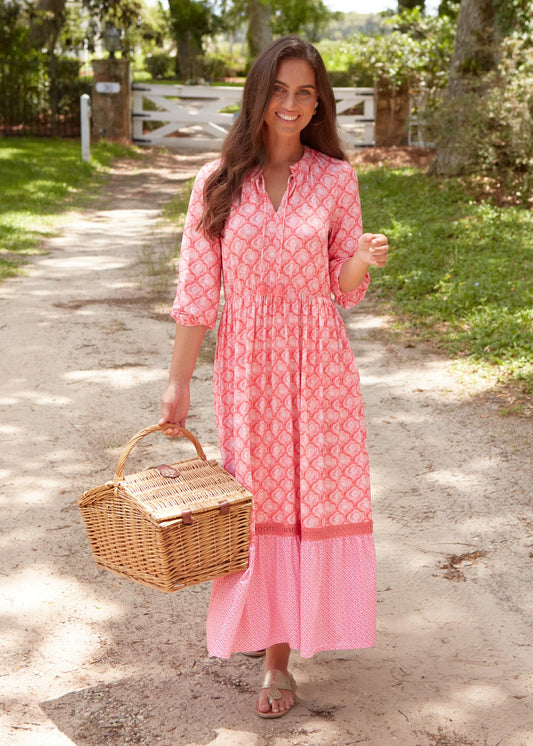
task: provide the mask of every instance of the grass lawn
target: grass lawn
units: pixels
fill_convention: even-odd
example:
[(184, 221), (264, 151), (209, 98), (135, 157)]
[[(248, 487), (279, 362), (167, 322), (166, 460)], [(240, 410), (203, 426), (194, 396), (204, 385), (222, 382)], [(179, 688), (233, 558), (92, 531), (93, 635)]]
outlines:
[(84, 163), (81, 159), (80, 142), (60, 139), (18, 138), (1, 138), (0, 146), (0, 279), (15, 275), (27, 257), (41, 252), (42, 239), (53, 234), (61, 220), (61, 214), (87, 204), (113, 158), (134, 154), (133, 148), (101, 142), (91, 147), (91, 163)]
[(364, 222), (367, 229), (386, 233), (394, 249), (385, 271), (372, 272), (373, 287), (398, 320), (397, 327), (413, 338), (435, 342), (452, 357), (465, 361), (478, 373), (491, 377), (499, 386), (516, 387), (519, 394), (531, 394), (533, 387), (533, 324), (531, 262), (533, 250), (533, 211), (517, 207), (499, 207), (488, 202), (478, 203), (466, 192), (459, 179), (441, 179), (427, 175), (420, 169), (358, 169)]

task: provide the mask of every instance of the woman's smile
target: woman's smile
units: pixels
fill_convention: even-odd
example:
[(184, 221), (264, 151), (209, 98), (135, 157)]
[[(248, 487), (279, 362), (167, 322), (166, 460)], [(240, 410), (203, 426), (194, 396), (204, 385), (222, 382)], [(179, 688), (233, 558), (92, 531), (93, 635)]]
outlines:
[(296, 114), (292, 115), (283, 113), (281, 112), (277, 112), (277, 116), (285, 121), (289, 121), (290, 122), (295, 121), (298, 117), (300, 115)]

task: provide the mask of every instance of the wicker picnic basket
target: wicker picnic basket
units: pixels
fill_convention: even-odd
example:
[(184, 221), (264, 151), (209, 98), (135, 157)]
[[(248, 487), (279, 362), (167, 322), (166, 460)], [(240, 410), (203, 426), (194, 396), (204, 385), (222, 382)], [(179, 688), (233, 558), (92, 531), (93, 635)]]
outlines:
[(200, 443), (191, 433), (181, 427), (182, 432), (195, 446), (198, 457), (169, 465), (162, 465), (124, 476), (126, 460), (134, 446), (148, 434), (177, 426), (152, 425), (137, 433), (121, 451), (114, 479), (83, 493), (77, 500), (97, 566), (167, 593), (247, 568), (252, 495), (214, 460), (207, 460)]

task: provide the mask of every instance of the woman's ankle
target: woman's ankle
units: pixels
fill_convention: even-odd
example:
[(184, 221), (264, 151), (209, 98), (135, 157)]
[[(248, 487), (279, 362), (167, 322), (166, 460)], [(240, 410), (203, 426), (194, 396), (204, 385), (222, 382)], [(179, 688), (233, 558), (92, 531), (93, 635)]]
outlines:
[(290, 652), (290, 646), (286, 643), (281, 643), (272, 646), (266, 649), (265, 662), (265, 671), (274, 670), (278, 670), (287, 675)]

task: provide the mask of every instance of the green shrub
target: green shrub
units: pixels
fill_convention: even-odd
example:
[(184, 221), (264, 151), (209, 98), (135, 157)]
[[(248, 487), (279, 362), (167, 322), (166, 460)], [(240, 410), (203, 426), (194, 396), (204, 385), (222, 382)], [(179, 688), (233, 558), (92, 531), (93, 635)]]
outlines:
[(216, 80), (222, 80), (226, 78), (234, 78), (243, 76), (245, 64), (245, 60), (228, 54), (218, 53), (209, 53), (202, 58), (202, 77), (209, 81)]
[(160, 79), (165, 78), (171, 75), (175, 66), (175, 59), (166, 53), (161, 52), (147, 55), (144, 60), (144, 63), (147, 70), (153, 78)]
[(80, 62), (76, 57), (60, 56), (54, 60), (55, 80), (53, 85), (50, 76), (50, 59), (46, 51), (33, 47), (26, 12), (23, 6), (13, 2), (0, 3), (0, 47), (2, 51), (0, 62), (0, 128), (4, 123), (8, 130), (19, 125), (24, 126), (42, 125), (49, 120), (52, 99), (56, 106), (55, 115), (68, 115), (79, 120), (80, 95), (90, 90), (87, 82), (79, 78)]
[(0, 3), (0, 117), (0, 127), (3, 122), (16, 122), (25, 116), (38, 117), (46, 105), (47, 87), (46, 61), (40, 50), (32, 49), (28, 21), (23, 5), (16, 2), (8, 0)]
[[(346, 69), (359, 86), (370, 86), (379, 81), (390, 88), (398, 88), (407, 83), (411, 86), (418, 86), (422, 84), (429, 89), (439, 89), (446, 85), (453, 47), (455, 28), (449, 17), (424, 16), (417, 7), (386, 20), (389, 29), (381, 30), (379, 35), (356, 34), (350, 42), (338, 45), (337, 54), (345, 65), (341, 68), (335, 66), (331, 69)], [(335, 60), (329, 49), (331, 59)]]
[(341, 71), (329, 70), (328, 75), (332, 86), (337, 87), (344, 87), (357, 86), (358, 84), (354, 82), (353, 77), (348, 70)]
[(324, 61), (327, 71), (347, 71), (348, 67), (353, 60), (353, 53), (351, 47), (344, 41), (338, 41), (324, 40), (317, 43), (316, 46), (320, 53)]
[(80, 77), (81, 62), (77, 59), (65, 56), (58, 58), (57, 63), (58, 114), (68, 114), (74, 117), (78, 118), (80, 113), (80, 98), (83, 93), (90, 93), (91, 89), (90, 83), (85, 79)]

